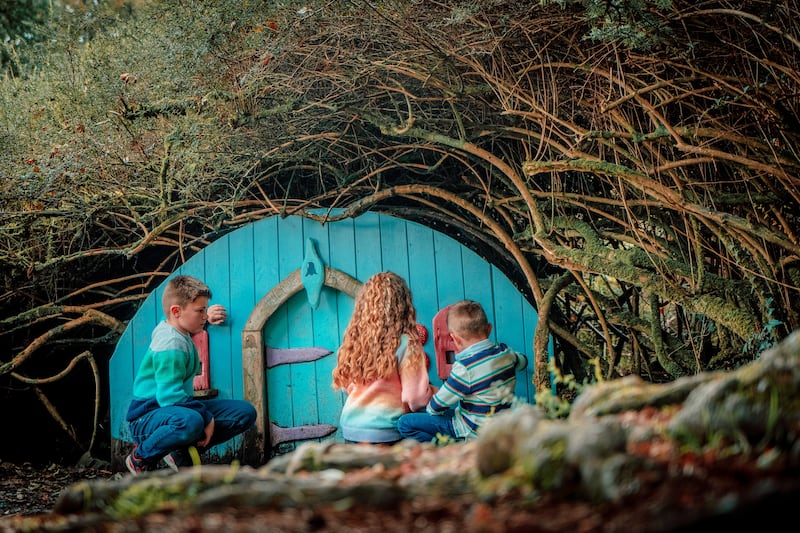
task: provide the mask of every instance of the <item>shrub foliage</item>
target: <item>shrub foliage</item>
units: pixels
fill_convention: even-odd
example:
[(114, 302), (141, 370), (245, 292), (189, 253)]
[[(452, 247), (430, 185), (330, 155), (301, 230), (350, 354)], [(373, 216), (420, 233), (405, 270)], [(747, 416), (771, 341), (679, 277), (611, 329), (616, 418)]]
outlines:
[[(45, 382), (79, 356), (102, 362), (140, 301), (181, 262), (225, 232), (270, 215), (305, 214), (318, 207), (341, 207), (347, 217), (372, 209), (422, 222), (457, 238), (503, 268), (534, 303), (542, 319), (531, 352), (537, 357), (537, 387), (549, 387), (544, 344), (551, 333), (557, 341), (557, 364), (562, 375), (614, 377), (634, 373), (657, 382), (704, 370), (737, 368), (798, 326), (800, 166), (800, 36), (798, 2), (598, 2), (438, 1), (265, 2), (221, 0), (214, 2), (137, 2), (79, 6), (59, 13), (54, 24), (39, 28), (43, 39), (12, 48), (16, 68), (7, 70), (0, 95), (1, 270), (5, 289), (0, 300), (0, 337), (9, 349), (0, 361), (0, 375), (6, 383), (26, 383), (46, 398)], [(51, 414), (69, 428), (55, 401), (48, 403)]]

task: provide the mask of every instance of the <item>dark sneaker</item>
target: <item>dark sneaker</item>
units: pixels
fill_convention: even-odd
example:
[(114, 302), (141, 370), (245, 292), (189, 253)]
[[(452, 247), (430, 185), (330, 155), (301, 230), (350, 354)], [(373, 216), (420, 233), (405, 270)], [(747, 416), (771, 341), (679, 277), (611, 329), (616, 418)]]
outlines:
[(130, 454), (125, 458), (125, 464), (128, 470), (134, 475), (138, 475), (148, 470), (148, 464), (141, 458), (137, 454), (137, 447), (135, 444)]
[(190, 450), (195, 447), (191, 447), (186, 449), (180, 449), (172, 452), (164, 456), (163, 459), (164, 463), (172, 470), (176, 472), (181, 468), (194, 466), (192, 455)]
[(165, 464), (166, 464), (168, 468), (175, 472), (179, 472), (179, 466), (174, 456), (177, 455), (177, 451), (164, 456), (162, 459)]

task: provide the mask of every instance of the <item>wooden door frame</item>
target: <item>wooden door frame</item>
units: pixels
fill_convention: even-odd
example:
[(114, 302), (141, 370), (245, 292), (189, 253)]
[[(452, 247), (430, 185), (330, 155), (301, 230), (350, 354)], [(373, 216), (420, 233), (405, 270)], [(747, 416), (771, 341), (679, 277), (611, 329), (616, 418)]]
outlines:
[[(263, 329), (272, 314), (304, 287), (300, 268), (294, 271), (271, 289), (254, 307), (242, 331), (242, 353), (243, 397), (256, 408), (257, 416), (254, 427), (244, 434), (242, 455), (246, 463), (255, 466), (263, 465), (268, 459), (266, 451), (267, 444), (270, 440), (267, 433), (267, 412), (266, 369)], [(326, 266), (323, 284), (349, 295), (354, 299), (361, 284), (358, 280), (339, 270)]]

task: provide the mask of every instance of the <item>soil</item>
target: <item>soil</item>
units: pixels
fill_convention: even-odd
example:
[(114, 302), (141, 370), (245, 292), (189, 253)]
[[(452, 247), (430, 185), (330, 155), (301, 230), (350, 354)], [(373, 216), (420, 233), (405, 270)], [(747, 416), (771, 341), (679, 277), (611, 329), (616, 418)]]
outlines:
[(13, 515), (35, 515), (49, 513), (54, 507), (59, 494), (68, 486), (79, 481), (93, 479), (111, 479), (116, 475), (110, 469), (94, 468), (68, 467), (52, 464), (45, 466), (35, 466), (29, 463), (17, 464), (0, 461), (0, 517), (7, 517)]
[[(41, 468), (26, 464), (0, 463), (0, 532), (33, 531), (136, 531), (213, 532), (219, 531), (342, 532), (350, 531), (382, 533), (420, 531), (479, 533), (544, 531), (549, 532), (578, 532), (697, 531), (723, 527), (759, 527), (787, 524), (793, 521), (794, 503), (800, 495), (800, 476), (795, 472), (766, 472), (747, 461), (736, 460), (728, 462), (673, 464), (661, 472), (651, 472), (641, 478), (641, 490), (634, 496), (615, 503), (597, 504), (567, 494), (545, 496), (532, 501), (510, 495), (490, 502), (469, 496), (453, 498), (429, 498), (403, 502), (389, 508), (367, 508), (359, 505), (280, 509), (228, 508), (189, 513), (176, 509), (120, 521), (104, 516), (58, 515), (53, 512), (59, 494), (65, 487), (82, 480), (114, 479), (124, 475), (104, 468), (84, 468), (53, 465)], [(350, 475), (366, 475), (364, 471)]]

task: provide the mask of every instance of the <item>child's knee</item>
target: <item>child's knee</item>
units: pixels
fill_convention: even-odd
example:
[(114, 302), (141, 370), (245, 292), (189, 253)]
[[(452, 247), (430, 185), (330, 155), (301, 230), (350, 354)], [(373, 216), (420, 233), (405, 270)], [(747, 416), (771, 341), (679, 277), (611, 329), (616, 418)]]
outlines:
[(403, 415), (398, 419), (397, 426), (398, 432), (404, 437), (408, 437), (413, 428), (410, 422), (410, 417), (407, 415)]
[(256, 410), (249, 404), (247, 404), (247, 408), (243, 409), (241, 416), (239, 418), (239, 424), (238, 431), (243, 431), (247, 430), (252, 427), (255, 423), (257, 415)]
[(173, 425), (173, 429), (178, 439), (193, 443), (197, 438), (198, 435), (202, 435), (205, 428), (204, 419), (199, 413), (194, 412), (182, 418), (181, 422)]
[(247, 426), (254, 425), (257, 415), (256, 409), (249, 403), (245, 402), (246, 408), (246, 414)]

